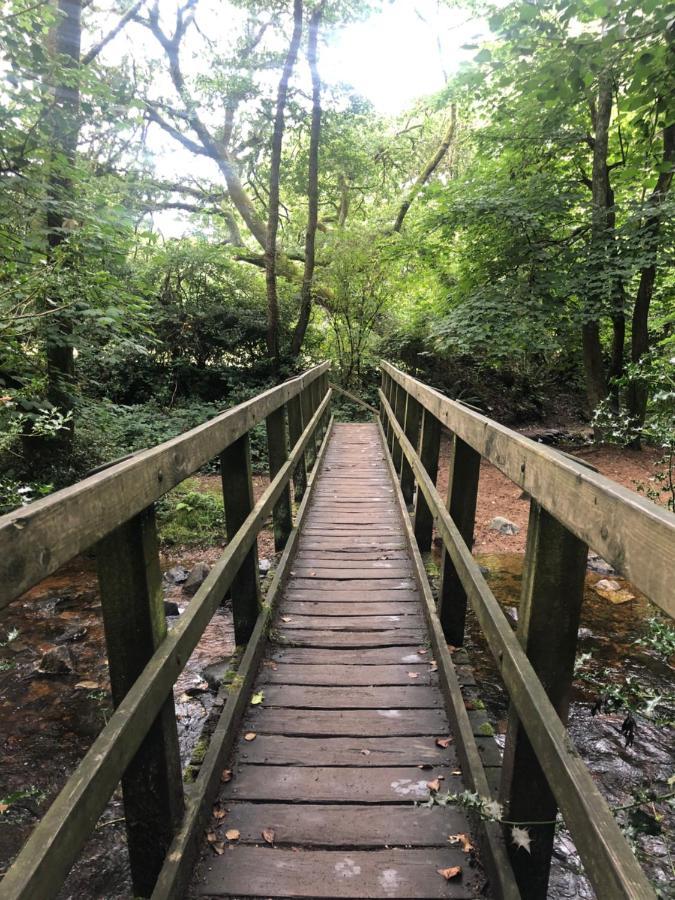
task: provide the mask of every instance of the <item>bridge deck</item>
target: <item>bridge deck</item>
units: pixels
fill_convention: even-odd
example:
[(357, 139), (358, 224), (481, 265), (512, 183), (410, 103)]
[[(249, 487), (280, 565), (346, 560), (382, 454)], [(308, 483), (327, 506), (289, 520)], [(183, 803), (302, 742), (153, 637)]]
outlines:
[[(441, 790), (464, 790), (453, 745), (440, 747), (435, 740), (449, 735), (448, 722), (433, 667), (413, 567), (377, 427), (373, 425), (336, 425), (316, 484), (256, 690), (263, 692), (263, 703), (250, 707), (238, 742), (230, 781), (222, 786), (220, 804), (228, 813), (220, 820), (198, 866), (190, 892), (192, 896), (276, 897), (465, 898), (481, 896), (485, 880), (481, 867), (447, 837), (471, 831), (463, 813), (455, 807), (418, 808), (414, 802), (429, 798), (428, 782), (440, 779)], [(461, 865), (462, 873), (448, 882), (437, 870)], [(228, 842), (226, 831), (239, 832), (239, 838)]]

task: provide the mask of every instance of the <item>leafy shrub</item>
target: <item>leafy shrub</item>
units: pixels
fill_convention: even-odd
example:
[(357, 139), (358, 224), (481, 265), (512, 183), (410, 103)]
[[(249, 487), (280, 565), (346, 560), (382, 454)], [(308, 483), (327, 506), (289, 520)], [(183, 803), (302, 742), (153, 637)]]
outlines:
[(225, 531), (224, 511), (222, 498), (214, 491), (199, 491), (197, 482), (193, 479), (188, 479), (160, 500), (157, 505), (157, 517), (161, 542), (171, 545), (197, 545), (208, 546), (223, 542)]

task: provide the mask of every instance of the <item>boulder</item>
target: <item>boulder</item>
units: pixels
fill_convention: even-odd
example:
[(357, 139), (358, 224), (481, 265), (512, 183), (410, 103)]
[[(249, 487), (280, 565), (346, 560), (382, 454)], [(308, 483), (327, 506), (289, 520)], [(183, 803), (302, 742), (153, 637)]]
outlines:
[(258, 567), (259, 565), (259, 572), (261, 576), (265, 576), (272, 568), (272, 561), (266, 558), (264, 558), (259, 560)]
[(612, 566), (607, 563), (603, 558), (592, 552), (588, 554), (587, 567), (588, 569), (599, 574), (608, 576), (616, 574)]
[(183, 584), (182, 591), (189, 596), (193, 596), (204, 582), (210, 571), (209, 565), (204, 562), (200, 562), (193, 567)]
[(46, 652), (42, 657), (36, 669), (39, 674), (48, 675), (64, 675), (71, 674), (74, 670), (74, 660), (70, 649), (66, 646), (57, 646)]
[(66, 629), (66, 631), (59, 635), (54, 639), (54, 643), (58, 645), (79, 642), (85, 638), (88, 630), (86, 626), (81, 626), (77, 627), (73, 627)]
[(215, 692), (221, 687), (224, 678), (230, 669), (230, 658), (218, 662), (210, 664), (201, 671), (201, 676), (207, 683), (210, 689)]
[(177, 616), (181, 613), (177, 603), (173, 601), (164, 600), (164, 610), (165, 616), (172, 617)]
[(491, 520), (488, 526), (488, 530), (496, 531), (505, 535), (514, 535), (519, 533), (520, 529), (515, 523), (503, 517), (498, 516)]
[(169, 584), (183, 584), (188, 578), (188, 573), (183, 566), (177, 565), (167, 570), (163, 576), (164, 580)]

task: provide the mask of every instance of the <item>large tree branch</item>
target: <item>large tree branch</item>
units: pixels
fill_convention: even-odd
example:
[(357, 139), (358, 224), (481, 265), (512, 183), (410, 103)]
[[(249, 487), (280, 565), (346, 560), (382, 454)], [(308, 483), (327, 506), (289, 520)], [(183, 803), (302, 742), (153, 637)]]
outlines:
[(393, 229), (394, 232), (400, 232), (405, 217), (418, 194), (434, 172), (447, 153), (453, 141), (456, 129), (457, 118), (456, 103), (451, 104), (451, 120), (448, 128), (434, 155), (430, 158), (415, 182), (410, 192), (400, 206)]
[(82, 65), (89, 65), (112, 40), (122, 31), (129, 21), (136, 17), (137, 14), (147, 0), (137, 0), (120, 18), (114, 27), (84, 54), (81, 60)]

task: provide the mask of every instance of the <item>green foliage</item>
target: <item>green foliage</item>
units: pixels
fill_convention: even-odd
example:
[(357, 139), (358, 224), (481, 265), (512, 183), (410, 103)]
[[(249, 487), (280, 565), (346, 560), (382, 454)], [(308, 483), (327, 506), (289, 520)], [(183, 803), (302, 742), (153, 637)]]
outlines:
[(184, 546), (196, 545), (201, 546), (210, 546), (224, 542), (225, 524), (222, 496), (214, 491), (198, 490), (198, 483), (193, 479), (188, 479), (160, 500), (157, 505), (157, 515), (160, 539), (164, 544)]

